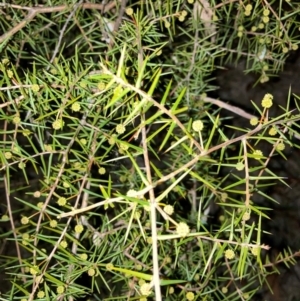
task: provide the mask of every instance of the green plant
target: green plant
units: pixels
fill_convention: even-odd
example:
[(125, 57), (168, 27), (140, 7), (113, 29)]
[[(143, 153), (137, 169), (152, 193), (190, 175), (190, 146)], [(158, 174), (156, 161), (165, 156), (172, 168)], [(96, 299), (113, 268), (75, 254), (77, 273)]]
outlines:
[[(297, 23), (293, 10), (300, 10), (290, 4), (283, 13), (292, 18), (280, 17), (284, 10), (274, 2), (264, 2), (253, 7), (239, 2), (221, 3), (174, 0), (163, 2), (146, 1), (133, 3), (110, 2), (106, 5), (80, 2), (74, 5), (57, 3), (29, 9), (16, 5), (1, 4), (6, 13), (6, 20), (1, 25), (6, 34), (0, 38), (2, 56), (0, 85), (1, 147), (1, 168), (6, 200), (6, 211), (2, 217), (2, 222), (10, 221), (10, 231), (1, 234), (2, 241), (14, 241), (16, 255), (3, 255), (0, 262), (12, 284), (0, 300), (76, 300), (92, 295), (100, 300), (180, 300), (250, 300), (264, 284), (267, 275), (276, 271), (277, 262), (294, 263), (295, 254), (289, 249), (284, 256), (280, 255), (271, 266), (267, 255), (269, 247), (262, 242), (263, 220), (268, 218), (268, 207), (259, 206), (251, 200), (257, 193), (269, 198), (264, 189), (276, 181), (284, 185), (284, 180), (268, 168), (269, 160), (283, 155), (284, 146), (298, 147), (291, 140), (298, 135), (299, 109), (292, 112), (288, 101), (280, 116), (269, 118), (268, 113), (272, 103), (272, 95), (267, 93), (260, 107), (255, 105), (256, 117), (238, 108), (206, 96), (214, 87), (210, 82), (215, 60), (221, 65), (245, 55), (250, 70), (260, 72), (262, 82), (279, 71), (287, 54), (284, 48), (296, 49)], [(250, 120), (249, 128), (234, 128), (235, 137), (229, 137), (225, 126), (227, 121), (213, 105), (232, 111)], [(210, 225), (205, 215), (216, 202), (221, 209), (218, 224)], [(229, 167), (234, 181), (220, 172)], [(22, 10), (28, 10), (26, 22), (22, 23)], [(260, 150), (266, 143), (271, 149), (267, 154)], [(230, 27), (232, 16), (237, 14), (235, 25)], [(256, 35), (252, 29), (255, 25), (262, 28)], [(33, 57), (28, 49), (36, 51)], [(15, 27), (10, 31), (12, 20)]]

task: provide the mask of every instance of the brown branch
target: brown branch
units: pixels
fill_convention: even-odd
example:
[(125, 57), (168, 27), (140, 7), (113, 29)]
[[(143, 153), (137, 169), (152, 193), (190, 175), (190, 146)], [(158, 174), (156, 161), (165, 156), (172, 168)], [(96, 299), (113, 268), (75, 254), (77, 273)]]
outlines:
[[(28, 7), (17, 5), (12, 5), (0, 3), (0, 7), (7, 7), (15, 9), (27, 10), (28, 12), (27, 16), (19, 23), (1, 36), (0, 37), (0, 44), (7, 39), (11, 38), (12, 36), (18, 32), (34, 19), (38, 14), (50, 13), (59, 12), (66, 10), (72, 9), (72, 7), (65, 5), (54, 6), (48, 7), (42, 6), (32, 7)], [(105, 13), (109, 11), (116, 6), (116, 1), (112, 1), (105, 5), (101, 4), (83, 3), (79, 5), (79, 8), (86, 9), (90, 9), (99, 10)]]

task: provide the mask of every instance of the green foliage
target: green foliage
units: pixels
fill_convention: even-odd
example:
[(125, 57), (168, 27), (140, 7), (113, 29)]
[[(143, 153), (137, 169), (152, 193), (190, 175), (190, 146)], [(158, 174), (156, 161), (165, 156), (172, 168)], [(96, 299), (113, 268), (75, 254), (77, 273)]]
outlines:
[[(281, 115), (271, 119), (267, 114), (272, 102), (272, 95), (267, 94), (253, 116), (248, 128), (234, 128), (235, 138), (229, 137), (227, 123), (213, 104), (238, 113), (238, 109), (204, 95), (214, 88), (211, 75), (217, 63), (222, 67), (227, 62), (239, 61), (241, 55), (246, 57), (249, 71), (259, 72), (261, 83), (280, 70), (289, 50), (297, 49), (298, 27), (295, 14), (299, 9), (288, 2), (257, 2), (252, 8), (246, 3), (230, 1), (218, 4), (213, 1), (196, 1), (171, 0), (130, 2), (109, 2), (105, 5), (79, 2), (75, 4), (56, 1), (34, 8), (19, 7), (25, 4), (20, 0), (15, 5), (1, 4), (6, 17), (0, 24), (4, 35), (0, 37), (2, 61), (0, 67), (1, 168), (4, 192), (2, 198), (6, 203), (2, 220), (11, 229), (1, 234), (1, 239), (16, 251), (1, 255), (1, 266), (10, 282), (9, 289), (0, 296), (0, 300), (77, 300), (93, 295), (96, 300), (147, 300), (181, 300), (250, 300), (264, 284), (267, 276), (275, 271), (277, 262), (294, 263), (292, 251), (288, 249), (271, 264), (267, 256), (269, 248), (262, 240), (263, 224), (270, 208), (257, 205), (254, 198), (258, 194), (270, 199), (264, 188), (278, 182), (284, 185), (284, 180), (268, 168), (269, 161), (284, 154), (284, 147), (295, 147), (292, 137), (297, 137), (299, 115), (298, 110), (291, 112), (289, 100)], [(220, 211), (217, 224), (210, 224), (207, 217), (213, 204), (218, 204)], [(226, 176), (221, 173), (223, 169), (232, 170)], [(262, 151), (266, 144), (269, 148), (268, 154)]]

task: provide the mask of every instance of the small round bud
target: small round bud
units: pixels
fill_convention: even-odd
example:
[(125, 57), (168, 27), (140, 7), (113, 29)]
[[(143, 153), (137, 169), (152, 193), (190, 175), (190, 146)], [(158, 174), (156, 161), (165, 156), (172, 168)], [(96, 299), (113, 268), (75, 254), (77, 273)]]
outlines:
[(222, 192), (221, 195), (221, 199), (224, 203), (227, 199), (228, 197), (228, 195), (226, 192)]
[(66, 198), (64, 197), (60, 197), (57, 202), (59, 206), (65, 206), (67, 202)]
[(70, 188), (70, 184), (66, 181), (63, 182), (63, 187), (66, 188)]
[(259, 29), (263, 29), (265, 27), (264, 23), (259, 23), (258, 26)]
[(116, 132), (119, 134), (123, 134), (124, 133), (126, 129), (124, 125), (122, 124), (118, 124), (116, 128)]
[(3, 216), (2, 214), (1, 221), (8, 221), (9, 220), (9, 216), (5, 214)]
[(226, 287), (222, 287), (221, 291), (222, 289), (222, 293), (226, 294), (227, 292), (228, 294), (228, 288)]
[(183, 15), (180, 15), (178, 18), (179, 21), (182, 22), (186, 19), (185, 18)]
[(245, 6), (245, 10), (247, 10), (251, 11), (253, 8), (254, 7), (250, 4), (248, 4)]
[(182, 222), (181, 222), (177, 225), (176, 230), (177, 234), (182, 237), (186, 237), (189, 233), (190, 231), (189, 227), (186, 223)]
[(277, 133), (277, 131), (275, 127), (271, 127), (268, 133), (269, 133), (270, 136), (275, 136)]
[(23, 136), (26, 137), (30, 136), (31, 132), (29, 129), (24, 129), (22, 132)]
[(257, 256), (259, 253), (260, 247), (256, 246), (251, 248), (251, 253), (255, 256)]
[(47, 152), (51, 152), (53, 149), (52, 150), (52, 145), (48, 144), (45, 144), (44, 147)]
[(98, 172), (100, 175), (104, 175), (106, 173), (106, 169), (104, 167), (100, 167), (98, 170)]
[(51, 74), (56, 75), (58, 73), (57, 69), (53, 68), (51, 68), (50, 71)]
[(83, 225), (79, 224), (75, 226), (75, 232), (79, 234), (83, 232), (84, 228)]
[(80, 103), (78, 102), (74, 102), (72, 105), (72, 110), (76, 112), (80, 111), (81, 107)]
[(108, 142), (110, 145), (114, 145), (116, 142), (116, 136), (114, 133), (112, 136), (111, 135), (108, 141)]
[(255, 150), (253, 153), (254, 159), (259, 160), (263, 158), (263, 154), (262, 151), (258, 150)]
[(81, 255), (80, 253), (80, 258), (85, 261), (88, 259), (88, 255), (86, 253), (82, 253)]
[(141, 295), (145, 296), (149, 296), (152, 292), (152, 288), (150, 283), (145, 283), (141, 285), (140, 289)]
[(57, 119), (59, 120), (54, 121), (52, 124), (53, 129), (58, 130), (62, 128), (64, 124), (64, 121), (61, 119)]
[(11, 159), (12, 157), (12, 153), (10, 152), (5, 152), (4, 155), (6, 159)]
[(254, 126), (258, 124), (259, 121), (257, 117), (252, 117), (250, 120), (250, 124)]
[(115, 266), (111, 263), (107, 263), (109, 264), (106, 264), (106, 268), (108, 271), (112, 271), (114, 267)]
[(36, 276), (35, 279), (35, 283), (39, 283), (39, 284), (44, 282), (44, 279), (42, 275), (38, 275), (40, 276)]
[(13, 77), (13, 73), (12, 70), (7, 70), (7, 75), (10, 79), (11, 78)]
[(263, 75), (260, 80), (261, 83), (264, 83), (269, 81), (269, 77), (265, 75)]
[(192, 125), (193, 130), (199, 132), (197, 131), (201, 131), (203, 128), (203, 122), (199, 120), (197, 120), (193, 122)]
[(39, 85), (35, 84), (34, 83), (31, 87), (32, 91), (34, 92), (38, 92), (40, 89)]
[(127, 7), (129, 8), (126, 8), (126, 14), (130, 16), (132, 16), (134, 12), (132, 8), (131, 7)]
[(268, 65), (264, 65), (263, 68), (264, 71), (268, 71), (269, 70), (269, 66)]
[(286, 47), (283, 47), (282, 50), (283, 53), (286, 53), (290, 50)]
[(162, 54), (162, 50), (160, 49), (156, 51), (156, 55), (159, 56)]
[(80, 87), (84, 89), (87, 88), (87, 82), (85, 81), (80, 81), (79, 86), (80, 84)]
[(264, 16), (262, 19), (263, 22), (265, 23), (269, 23), (269, 19), (270, 20), (268, 16)]
[(273, 104), (273, 96), (271, 94), (267, 93), (266, 95), (265, 93), (264, 99), (263, 97), (262, 104), (261, 102), (263, 108), (270, 108)]
[(233, 250), (229, 249), (228, 248), (225, 252), (225, 257), (230, 260), (234, 258), (235, 256), (235, 254)]
[(37, 297), (41, 299), (45, 297), (45, 292), (43, 291), (38, 291), (37, 296)]
[(60, 242), (60, 246), (65, 249), (66, 247), (67, 249), (68, 243), (64, 240)]
[(181, 15), (185, 17), (187, 16), (188, 12), (186, 10), (182, 10), (184, 11), (181, 11)]
[(29, 218), (25, 216), (23, 216), (21, 220), (21, 224), (25, 225), (29, 223)]
[(37, 275), (39, 272), (39, 267), (36, 265), (35, 265), (31, 267), (29, 271), (31, 275)]
[(120, 182), (124, 183), (127, 179), (127, 176), (125, 175), (121, 175), (119, 179), (120, 181)]
[(97, 88), (101, 91), (105, 90), (106, 86), (104, 82), (99, 82), (97, 86)]
[(165, 258), (165, 262), (169, 264), (172, 263), (172, 258), (170, 256), (166, 256)]
[(59, 294), (63, 294), (65, 290), (64, 286), (58, 286), (56, 289), (57, 293)]
[(189, 301), (191, 301), (195, 299), (195, 296), (193, 292), (188, 292), (186, 295), (186, 299)]
[(166, 21), (164, 23), (165, 28), (169, 28), (171, 26), (170, 22)]
[(137, 192), (135, 191), (137, 190), (131, 189), (127, 192), (127, 194), (126, 195), (130, 197), (135, 197)]
[(121, 141), (120, 145), (120, 149), (124, 151), (128, 150), (129, 147), (128, 144), (122, 143)]
[(81, 141), (80, 142), (82, 145), (86, 145), (87, 144), (87, 140), (83, 138), (79, 140)]
[(55, 220), (51, 220), (50, 223), (49, 223), (51, 228), (53, 228), (57, 227), (57, 221)]
[(243, 162), (238, 162), (236, 165), (236, 169), (239, 171), (243, 170), (244, 168), (245, 167)]
[(19, 116), (15, 116), (13, 119), (13, 123), (17, 125), (19, 125), (21, 122), (21, 118)]
[(3, 65), (6, 65), (10, 63), (8, 62), (10, 62), (8, 58), (3, 58), (1, 61)]
[(96, 270), (94, 268), (90, 268), (88, 271), (88, 275), (91, 277), (92, 277), (96, 274)]
[(18, 168), (23, 169), (26, 167), (26, 163), (22, 162), (21, 161), (18, 165)]
[(251, 217), (250, 212), (245, 212), (242, 217), (243, 222), (244, 221), (248, 221), (250, 218)]
[(277, 144), (276, 149), (276, 150), (281, 151), (283, 151), (285, 148), (285, 144), (281, 142)]
[(38, 202), (37, 207), (40, 209), (42, 209), (44, 205), (44, 203), (42, 202)]
[(22, 235), (22, 239), (27, 240), (29, 239), (29, 234), (28, 233), (25, 233)]
[(174, 212), (174, 207), (170, 205), (166, 205), (164, 208), (164, 210), (168, 215), (172, 215)]

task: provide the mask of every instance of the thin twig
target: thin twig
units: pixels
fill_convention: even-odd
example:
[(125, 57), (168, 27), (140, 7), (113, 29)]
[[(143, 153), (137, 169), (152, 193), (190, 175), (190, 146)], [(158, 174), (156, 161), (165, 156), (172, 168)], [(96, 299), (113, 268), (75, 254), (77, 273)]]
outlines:
[[(156, 201), (154, 191), (152, 187), (149, 192), (150, 202), (151, 226), (152, 248), (152, 253), (153, 273), (153, 277), (152, 281), (154, 282), (156, 301), (162, 301), (160, 285), (159, 268), (158, 248), (157, 237), (157, 231), (156, 208)], [(142, 129), (142, 142), (143, 146), (144, 160), (146, 171), (147, 179), (150, 185), (152, 186), (152, 180), (150, 163), (148, 151), (147, 138), (146, 130), (145, 125)]]
[(257, 117), (251, 114), (250, 114), (243, 110), (238, 107), (234, 106), (224, 102), (224, 101), (219, 100), (208, 97), (199, 98), (201, 97), (195, 99), (203, 100), (204, 101), (202, 102), (211, 103), (221, 108), (223, 108), (236, 114), (250, 120), (252, 118)]
[(9, 194), (10, 188), (9, 190), (8, 183), (7, 174), (6, 172), (3, 178), (3, 179), (5, 187), (6, 197), (6, 201), (8, 212), (9, 217), (12, 230), (15, 242), (18, 259), (21, 268), (22, 274), (22, 280), (25, 285), (26, 282), (25, 271), (24, 269), (22, 257), (18, 240), (17, 236), (17, 232), (14, 223), (14, 218), (12, 212), (10, 195)]
[(246, 189), (245, 187), (246, 193), (246, 198), (245, 202), (246, 208), (248, 208), (250, 204), (250, 199), (249, 176), (249, 169), (247, 151), (247, 143), (246, 139), (244, 139), (242, 140), (243, 146), (244, 154), (243, 158), (244, 156), (245, 175)]
[(121, 24), (123, 16), (125, 11), (126, 5), (128, 0), (121, 0), (121, 6), (120, 8), (118, 17), (114, 23), (113, 36), (110, 40), (109, 46), (111, 50), (113, 46), (115, 41), (114, 37), (116, 34)]
[[(63, 27), (60, 32), (59, 38), (52, 56), (50, 60), (51, 65), (52, 64), (59, 50), (60, 46), (62, 42), (63, 37), (68, 25), (68, 24), (78, 8), (82, 3), (84, 1), (82, 0), (79, 3), (75, 4), (71, 12), (65, 21)], [(47, 71), (50, 67), (50, 63), (47, 68)]]
[(294, 253), (289, 256), (283, 258), (278, 260), (273, 263), (274, 262), (267, 263), (263, 265), (264, 268), (268, 267), (272, 267), (281, 263), (287, 261), (296, 257), (300, 257), (300, 251), (298, 251)]
[(235, 279), (235, 278), (233, 274), (232, 270), (230, 266), (227, 258), (225, 256), (225, 261), (226, 265), (231, 277), (231, 280), (233, 283), (242, 301), (245, 301), (244, 297), (241, 290), (240, 289), (237, 285)]

